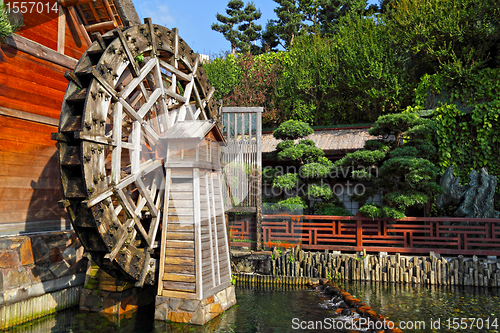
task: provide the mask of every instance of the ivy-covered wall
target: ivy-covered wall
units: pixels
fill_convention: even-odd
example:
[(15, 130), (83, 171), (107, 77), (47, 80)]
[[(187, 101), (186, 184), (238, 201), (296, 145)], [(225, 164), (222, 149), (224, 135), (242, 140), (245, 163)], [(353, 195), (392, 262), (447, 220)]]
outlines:
[[(433, 117), (436, 121), (439, 156), (438, 164), (443, 171), (451, 165), (455, 165), (455, 174), (460, 177), (461, 183), (467, 183), (469, 179), (469, 172), (473, 169), (478, 170), (483, 167), (487, 168), (489, 174), (500, 176), (500, 124), (499, 120), (500, 110), (500, 69), (485, 68), (476, 74), (459, 80), (441, 74), (427, 75), (423, 77), (419, 86), (416, 91), (416, 108), (407, 109), (418, 112), (426, 108), (434, 108)], [(497, 194), (500, 194), (500, 186), (497, 186)]]

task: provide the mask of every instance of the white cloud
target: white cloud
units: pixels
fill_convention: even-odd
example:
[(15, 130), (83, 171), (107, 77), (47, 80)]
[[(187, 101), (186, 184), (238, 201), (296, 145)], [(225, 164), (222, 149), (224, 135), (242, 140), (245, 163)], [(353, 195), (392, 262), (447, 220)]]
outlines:
[(160, 1), (154, 0), (155, 1), (147, 0), (134, 0), (134, 5), (138, 13), (142, 20), (147, 17), (151, 18), (153, 23), (164, 26), (171, 29), (171, 28), (175, 27), (176, 21), (171, 9), (166, 5), (164, 1)]

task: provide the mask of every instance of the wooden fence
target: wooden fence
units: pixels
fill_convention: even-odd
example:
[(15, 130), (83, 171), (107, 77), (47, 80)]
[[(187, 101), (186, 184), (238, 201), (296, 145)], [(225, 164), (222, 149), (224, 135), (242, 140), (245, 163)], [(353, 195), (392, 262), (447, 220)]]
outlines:
[(235, 216), (234, 218), (229, 217), (229, 226), (230, 230), (229, 235), (230, 247), (244, 247), (255, 248), (257, 243), (256, 239), (257, 235), (256, 230), (256, 220), (255, 216), (242, 218), (242, 217)]
[[(432, 251), (442, 254), (485, 255), (500, 255), (500, 219), (454, 218), (428, 218), (410, 217), (400, 220), (374, 220), (356, 216), (352, 217), (308, 215), (295, 216), (291, 215), (264, 215), (262, 225), (263, 242), (266, 247), (270, 247), (274, 245), (285, 247), (300, 245), (303, 249), (316, 250), (325, 250), (358, 251), (400, 253), (428, 253)], [(233, 238), (232, 246), (243, 246), (252, 242), (251, 219), (233, 221), (230, 227)], [(238, 243), (233, 242), (237, 239)]]

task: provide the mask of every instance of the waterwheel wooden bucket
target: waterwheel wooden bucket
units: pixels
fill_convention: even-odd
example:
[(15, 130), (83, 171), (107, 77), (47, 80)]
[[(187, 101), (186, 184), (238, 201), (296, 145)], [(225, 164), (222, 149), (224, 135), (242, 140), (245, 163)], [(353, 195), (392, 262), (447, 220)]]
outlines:
[[(204, 145), (224, 140), (213, 135), (219, 133), (216, 123), (218, 112), (212, 97), (214, 89), (210, 85), (199, 58), (179, 36), (177, 31), (153, 24), (147, 18), (144, 24), (124, 29), (117, 29), (97, 37), (79, 61), (74, 71), (66, 74), (69, 82), (62, 106), (59, 129), (54, 138), (58, 141), (61, 176), (66, 206), (75, 230), (86, 250), (100, 267), (113, 276), (122, 280), (135, 282), (137, 287), (158, 282), (158, 295), (200, 300), (230, 286), (230, 270), (227, 239), (221, 193), (219, 150), (202, 151)], [(197, 126), (202, 130), (195, 133), (177, 132), (183, 126), (188, 129)], [(172, 145), (176, 138), (182, 138), (181, 142), (190, 142), (191, 148)], [(177, 159), (193, 152), (192, 161)], [(175, 158), (184, 164), (172, 165)], [(206, 200), (200, 206), (200, 196)]]

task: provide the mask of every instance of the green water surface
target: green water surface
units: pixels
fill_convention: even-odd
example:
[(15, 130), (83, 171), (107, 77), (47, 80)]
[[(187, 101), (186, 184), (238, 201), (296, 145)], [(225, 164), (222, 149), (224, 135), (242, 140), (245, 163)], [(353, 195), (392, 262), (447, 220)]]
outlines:
[[(341, 330), (311, 329), (294, 329), (293, 320), (297, 322), (318, 322), (335, 316), (332, 302), (317, 292), (309, 289), (299, 289), (244, 287), (238, 286), (236, 292), (238, 305), (230, 309), (204, 326), (200, 326), (154, 321), (154, 305), (142, 308), (138, 312), (119, 316), (105, 316), (100, 314), (83, 312), (72, 309), (18, 326), (8, 331), (12, 333), (57, 332), (86, 333), (102, 332), (139, 333), (182, 332), (196, 333), (215, 332), (239, 332), (243, 333), (260, 332), (264, 333), (285, 332), (346, 332)], [(500, 318), (500, 290), (492, 288), (466, 288), (462, 287), (446, 288), (374, 283), (358, 283), (339, 284), (345, 289), (396, 324), (402, 321), (425, 322), (425, 327), (403, 331), (408, 332), (500, 332), (500, 323), (495, 327), (494, 318)], [(453, 329), (453, 318), (471, 318), (482, 319), (483, 328), (471, 327)], [(440, 329), (430, 329), (430, 322), (440, 321)], [(490, 318), (488, 329), (486, 326), (486, 318)], [(459, 325), (465, 325), (458, 320)]]

